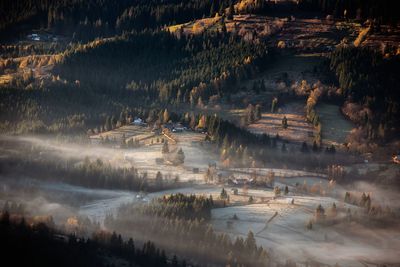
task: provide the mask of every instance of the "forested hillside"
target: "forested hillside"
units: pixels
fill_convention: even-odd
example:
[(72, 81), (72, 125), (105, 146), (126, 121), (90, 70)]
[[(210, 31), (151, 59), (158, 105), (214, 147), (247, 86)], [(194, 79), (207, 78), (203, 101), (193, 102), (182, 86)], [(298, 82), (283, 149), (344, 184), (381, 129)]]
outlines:
[(220, 1), (192, 0), (187, 1), (179, 0), (168, 1), (156, 0), (92, 0), (88, 1), (80, 0), (55, 1), (41, 0), (13, 1), (11, 0), (5, 0), (0, 3), (0, 32), (4, 38), (14, 26), (28, 22), (34, 25), (51, 28), (56, 32), (65, 35), (73, 35), (75, 40), (80, 40), (87, 41), (99, 36), (111, 36), (116, 34), (120, 34), (125, 31), (159, 28), (171, 24), (180, 23), (210, 15), (210, 10), (223, 10), (228, 5), (228, 1)]
[[(2, 90), (2, 104), (6, 112), (2, 113), (3, 120), (11, 123), (16, 121), (29, 123), (26, 130), (40, 131), (43, 127), (54, 131), (65, 128), (61, 124), (83, 129), (90, 120), (98, 120), (102, 113), (110, 113), (118, 114), (130, 105), (138, 107), (139, 103), (170, 105), (189, 104), (194, 106), (201, 102), (207, 103), (210, 97), (221, 97), (237, 92), (237, 84), (259, 72), (269, 64), (270, 54), (265, 45), (245, 42), (236, 36), (224, 33), (192, 37), (183, 37), (179, 39), (175, 36), (166, 32), (157, 32), (147, 31), (140, 33), (134, 33), (74, 46), (63, 54), (60, 61), (56, 65), (53, 72), (54, 77), (52, 81), (26, 81), (16, 82), (16, 86)], [(18, 84), (30, 85), (31, 90), (20, 90)], [(50, 126), (56, 122), (60, 126)]]
[[(234, 92), (236, 83), (250, 76), (268, 65), (269, 54), (265, 45), (245, 42), (237, 36), (226, 33), (184, 37), (178, 38), (165, 32), (143, 32), (101, 41), (96, 41), (73, 49), (64, 53), (64, 58), (55, 70), (55, 74), (70, 81), (78, 80), (82, 86), (91, 86), (112, 93), (126, 88), (139, 94), (136, 95), (149, 100), (171, 103), (180, 102), (196, 104), (199, 96), (206, 102), (210, 96)], [(206, 84), (202, 88), (192, 89), (202, 83)]]

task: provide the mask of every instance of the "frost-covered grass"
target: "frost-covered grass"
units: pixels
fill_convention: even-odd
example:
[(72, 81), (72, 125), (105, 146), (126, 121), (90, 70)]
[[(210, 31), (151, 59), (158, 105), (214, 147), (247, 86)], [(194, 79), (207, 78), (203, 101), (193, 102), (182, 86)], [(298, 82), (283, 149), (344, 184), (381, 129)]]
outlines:
[[(374, 230), (355, 223), (340, 223), (333, 226), (324, 226), (314, 223), (312, 231), (307, 229), (306, 225), (313, 215), (316, 208), (320, 203), (328, 211), (332, 204), (336, 203), (339, 213), (338, 217), (343, 217), (348, 207), (354, 212), (360, 208), (346, 204), (340, 200), (330, 197), (289, 195), (269, 200), (265, 203), (216, 209), (212, 211), (213, 225), (217, 231), (228, 233), (232, 236), (246, 236), (249, 230), (254, 232), (258, 243), (272, 252), (277, 259), (291, 259), (298, 263), (302, 263), (315, 261), (332, 266), (337, 263), (341, 266), (363, 266), (360, 262), (380, 263), (384, 262), (389, 263), (398, 262), (398, 252), (395, 248), (400, 245), (399, 232), (384, 229)], [(249, 192), (249, 195), (253, 194), (256, 198), (261, 196), (270, 197), (273, 192)], [(232, 219), (235, 213), (238, 220)], [(231, 222), (228, 228), (227, 221)], [(294, 198), (294, 204), (290, 203)]]

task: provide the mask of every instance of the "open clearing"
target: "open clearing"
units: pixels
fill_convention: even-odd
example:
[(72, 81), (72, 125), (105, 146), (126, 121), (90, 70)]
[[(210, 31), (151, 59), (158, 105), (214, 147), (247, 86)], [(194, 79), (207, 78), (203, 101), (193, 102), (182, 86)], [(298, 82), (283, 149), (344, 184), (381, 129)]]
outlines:
[[(159, 170), (164, 176), (164, 178), (169, 178), (174, 179), (177, 174), (181, 180), (203, 180), (203, 172), (208, 168), (208, 164), (217, 162), (218, 158), (211, 152), (211, 148), (203, 147), (197, 142), (192, 143), (190, 136), (193, 135), (193, 138), (196, 138), (197, 133), (183, 133), (181, 134), (176, 134), (180, 140), (176, 146), (182, 149), (185, 155), (185, 161), (183, 165), (175, 166), (171, 165), (159, 164), (156, 163), (156, 158), (163, 158), (163, 154), (161, 152), (162, 148), (162, 144), (158, 144), (131, 149), (127, 149), (124, 153), (127, 162), (129, 162), (134, 166), (140, 170), (145, 171), (153, 178)], [(199, 173), (194, 173), (192, 168), (199, 168)]]
[(113, 130), (97, 134), (90, 136), (91, 141), (94, 143), (99, 143), (102, 138), (104, 139), (108, 138), (110, 140), (114, 140), (120, 141), (124, 135), (127, 140), (127, 141), (132, 138), (142, 142), (147, 139), (156, 136), (152, 133), (151, 133), (147, 127), (140, 126), (134, 125), (126, 125), (121, 127), (120, 127)]
[[(161, 152), (163, 144), (160, 139), (169, 140), (165, 135), (157, 135), (151, 132), (149, 128), (141, 126), (131, 125), (127, 125), (116, 129), (96, 135), (90, 136), (94, 143), (98, 143), (101, 138), (112, 140), (116, 139), (119, 143), (124, 134), (127, 140), (132, 139), (138, 141), (140, 146), (136, 148), (118, 149), (123, 156), (123, 164), (127, 167), (132, 166), (149, 174), (150, 178), (154, 177), (159, 170), (167, 179), (173, 179), (178, 175), (183, 180), (203, 180), (203, 173), (209, 165), (217, 162), (218, 158), (212, 153), (212, 149), (209, 144), (203, 144), (204, 134), (188, 131), (173, 133), (171, 135), (175, 142), (169, 141), (169, 148), (171, 152), (181, 148), (185, 155), (185, 160), (183, 165), (176, 166), (160, 163), (156, 163), (156, 158), (163, 158), (164, 156)], [(193, 168), (198, 168), (200, 172), (194, 173)]]
[(318, 81), (318, 80), (313, 73), (314, 68), (318, 66), (323, 60), (325, 58), (318, 54), (301, 54), (297, 55), (283, 55), (263, 72), (255, 78), (245, 81), (241, 86), (251, 89), (255, 81), (264, 80), (264, 84), (267, 90), (266, 91), (274, 94), (287, 91), (293, 83), (299, 83), (303, 80), (307, 80), (310, 85)]
[(354, 127), (354, 125), (342, 115), (338, 106), (331, 104), (322, 103), (317, 105), (316, 109), (319, 116), (322, 124), (322, 137), (324, 142), (331, 144), (337, 145), (342, 144), (346, 141), (347, 136)]
[[(261, 134), (265, 133), (274, 136), (277, 134), (286, 140), (300, 142), (306, 141), (308, 143), (312, 143), (314, 138), (315, 130), (312, 124), (306, 121), (304, 113), (304, 105), (300, 102), (292, 102), (285, 105), (276, 113), (263, 113), (261, 119), (255, 123), (248, 126), (249, 131), (254, 133)], [(282, 120), (285, 115), (288, 121), (288, 128), (284, 129), (282, 125)]]

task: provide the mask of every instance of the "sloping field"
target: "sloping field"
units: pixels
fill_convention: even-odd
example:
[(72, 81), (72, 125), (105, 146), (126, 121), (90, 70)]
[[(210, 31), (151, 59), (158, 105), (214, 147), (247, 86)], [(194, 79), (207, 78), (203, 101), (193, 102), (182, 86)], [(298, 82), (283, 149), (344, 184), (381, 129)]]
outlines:
[(132, 138), (136, 139), (137, 137), (139, 141), (154, 136), (147, 127), (145, 127), (134, 125), (126, 125), (121, 127), (120, 127), (113, 130), (97, 134), (90, 136), (90, 139), (94, 142), (98, 142), (102, 138), (104, 139), (108, 137), (111, 141), (115, 138), (118, 142), (125, 134), (125, 138), (128, 140)]
[[(53, 69), (54, 65), (57, 61), (61, 60), (62, 56), (60, 55), (34, 55), (32, 56), (17, 57), (10, 59), (0, 59), (0, 66), (4, 66), (0, 70), (0, 85), (6, 85), (11, 83), (14, 78), (27, 76), (25, 75), (29, 74), (29, 79), (38, 78), (49, 78), (51, 70)], [(13, 62), (7, 66), (6, 62)]]
[(295, 49), (299, 51), (319, 53), (332, 51), (342, 40), (345, 37), (350, 38), (352, 41), (356, 36), (356, 32), (353, 37), (352, 31), (355, 30), (351, 24), (339, 23), (333, 21), (322, 19), (296, 19), (286, 23), (284, 28), (271, 40), (271, 44), (279, 45), (277, 44), (282, 41), (285, 47)]
[[(323, 263), (333, 267), (337, 262), (341, 266), (375, 266), (380, 263), (395, 263), (399, 261), (397, 249), (400, 245), (398, 234), (394, 234), (389, 230), (370, 230), (360, 225), (354, 224), (348, 225), (344, 224), (322, 227), (315, 223), (312, 230), (307, 230), (305, 225), (313, 216), (316, 207), (320, 204), (327, 209), (334, 203), (338, 206), (338, 210), (343, 211), (349, 208), (353, 210), (358, 208), (343, 203), (335, 199), (327, 197), (308, 197), (295, 196), (291, 197), (282, 197), (275, 200), (271, 200), (266, 204), (257, 204), (216, 209), (212, 211), (213, 225), (218, 231), (227, 232), (234, 236), (240, 236), (245, 238), (249, 230), (252, 230), (256, 237), (257, 243), (270, 250), (273, 256), (279, 259), (291, 259), (303, 263)], [(231, 220), (235, 213), (239, 220)], [(365, 261), (374, 264), (370, 265), (364, 265)], [(230, 227), (227, 227), (227, 221), (231, 221)], [(339, 216), (345, 216), (340, 211)], [(294, 199), (294, 204), (289, 203)]]
[(258, 37), (264, 37), (275, 33), (281, 30), (285, 23), (285, 20), (271, 17), (251, 15), (235, 15), (232, 20), (226, 19), (225, 18), (222, 24), (222, 17), (218, 16), (210, 18), (206, 18), (181, 24), (171, 26), (167, 28), (170, 32), (177, 33), (181, 32), (185, 34), (199, 34), (205, 31), (222, 31), (222, 25), (225, 24), (227, 32), (235, 32), (247, 40), (252, 40)]
[[(281, 137), (287, 140), (292, 141), (301, 142), (305, 141), (309, 143), (313, 143), (315, 130), (312, 124), (306, 121), (304, 114), (303, 108), (303, 104), (300, 102), (292, 102), (286, 105), (277, 113), (263, 113), (261, 120), (255, 123), (248, 126), (248, 130), (254, 133), (261, 134), (265, 133), (274, 136), (277, 134)], [(288, 121), (288, 128), (284, 129), (282, 125), (282, 120), (285, 115)]]
[[(218, 161), (218, 157), (212, 152), (212, 148), (206, 145), (202, 146), (200, 141), (204, 140), (204, 135), (193, 132), (183, 132), (181, 133), (174, 133), (173, 137), (177, 140), (177, 144), (169, 144), (170, 151), (182, 148), (185, 156), (184, 164), (179, 166), (175, 166), (156, 163), (156, 158), (163, 158), (162, 149), (162, 144), (157, 144), (142, 146), (137, 148), (125, 150), (123, 151), (126, 163), (130, 163), (138, 169), (148, 173), (150, 178), (154, 177), (159, 170), (164, 176), (164, 178), (173, 179), (178, 175), (181, 180), (192, 180), (203, 181), (204, 172), (210, 163), (214, 163)], [(200, 173), (194, 173), (192, 168), (198, 168)]]

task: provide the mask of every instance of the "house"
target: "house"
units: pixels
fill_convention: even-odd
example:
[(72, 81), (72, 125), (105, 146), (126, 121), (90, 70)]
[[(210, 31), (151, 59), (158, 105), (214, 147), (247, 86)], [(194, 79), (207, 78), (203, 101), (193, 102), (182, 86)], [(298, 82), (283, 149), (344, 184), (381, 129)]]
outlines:
[(252, 179), (241, 178), (237, 178), (231, 177), (233, 178), (228, 179), (228, 183), (229, 185), (238, 186), (250, 185), (254, 183), (254, 179), (250, 178)]
[(187, 128), (182, 125), (181, 123), (178, 123), (174, 125), (172, 131), (175, 132), (181, 132), (187, 129)]
[(196, 132), (203, 133), (201, 134), (206, 134), (207, 132), (207, 128), (198, 127), (197, 129), (196, 127)]
[(172, 132), (181, 132), (188, 129), (180, 123), (176, 123), (168, 122), (169, 123), (165, 123), (163, 126), (164, 129), (167, 129)]
[(132, 123), (133, 125), (144, 126), (147, 124), (140, 118), (136, 118)]

